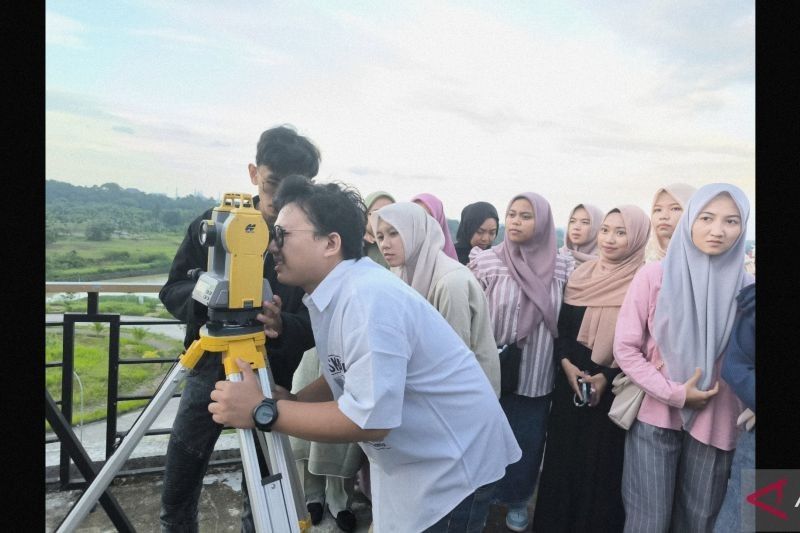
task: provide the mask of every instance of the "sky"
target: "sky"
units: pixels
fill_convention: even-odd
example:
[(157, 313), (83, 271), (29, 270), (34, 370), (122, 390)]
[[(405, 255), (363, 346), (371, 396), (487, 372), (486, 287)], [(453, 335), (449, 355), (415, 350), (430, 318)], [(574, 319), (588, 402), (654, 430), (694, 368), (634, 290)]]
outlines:
[(194, 193), (217, 198), (227, 191), (256, 193), (247, 174), (261, 131), (280, 124), (290, 124), (320, 147), (322, 159), (317, 182), (347, 182), (365, 195), (377, 190), (389, 191), (401, 202), (425, 191), (441, 198), (448, 218), (458, 219), (463, 206), (479, 200), (492, 203), (502, 215), (513, 195), (532, 190), (549, 200), (557, 227), (565, 227), (572, 207), (589, 202), (606, 211), (620, 204), (635, 204), (648, 212), (657, 188), (680, 181), (698, 187), (711, 182), (730, 182), (742, 188), (752, 204), (746, 237), (755, 237), (755, 2), (730, 0), (579, 1), (575, 0), (423, 2), (119, 1), (46, 1), (46, 89), (45, 108), (46, 178), (87, 186), (110, 182), (148, 192), (183, 196)]

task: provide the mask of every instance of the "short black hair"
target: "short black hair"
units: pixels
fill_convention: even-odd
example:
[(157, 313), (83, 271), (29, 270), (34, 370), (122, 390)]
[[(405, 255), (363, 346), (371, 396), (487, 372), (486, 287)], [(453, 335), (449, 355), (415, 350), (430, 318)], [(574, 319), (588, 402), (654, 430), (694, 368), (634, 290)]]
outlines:
[(336, 183), (316, 184), (306, 177), (299, 175), (290, 175), (283, 179), (273, 198), (273, 205), (276, 211), (290, 203), (295, 203), (306, 215), (319, 234), (324, 236), (334, 231), (341, 236), (343, 259), (360, 259), (363, 255), (362, 241), (366, 228), (366, 220), (365, 216), (367, 209), (362, 197), (357, 190), (344, 184)]
[(311, 179), (318, 173), (321, 156), (319, 150), (309, 139), (298, 134), (291, 125), (282, 125), (265, 130), (261, 135), (257, 144), (256, 161), (256, 166), (267, 165), (272, 173), (272, 179), (276, 182), (291, 174), (298, 174)]

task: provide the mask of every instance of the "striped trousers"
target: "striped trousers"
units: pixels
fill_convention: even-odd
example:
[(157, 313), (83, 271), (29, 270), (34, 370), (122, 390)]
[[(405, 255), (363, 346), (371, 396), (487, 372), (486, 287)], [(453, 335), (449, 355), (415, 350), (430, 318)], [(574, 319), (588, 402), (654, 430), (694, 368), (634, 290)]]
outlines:
[(625, 443), (622, 489), (622, 496), (626, 515), (624, 533), (644, 532), (653, 533), (673, 531), (682, 533), (711, 531), (724, 497), (734, 451), (724, 451), (697, 441), (687, 431), (664, 429), (636, 420), (628, 432)]

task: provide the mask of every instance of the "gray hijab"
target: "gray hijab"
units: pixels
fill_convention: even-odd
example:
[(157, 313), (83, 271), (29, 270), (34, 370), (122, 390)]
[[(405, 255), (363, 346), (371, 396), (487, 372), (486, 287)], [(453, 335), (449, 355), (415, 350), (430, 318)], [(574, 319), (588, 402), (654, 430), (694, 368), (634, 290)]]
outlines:
[[(678, 223), (662, 263), (663, 271), (662, 284), (656, 305), (653, 334), (665, 362), (668, 375), (672, 381), (684, 382), (690, 378), (698, 366), (703, 371), (696, 388), (706, 391), (712, 387), (713, 367), (727, 344), (736, 312), (736, 297), (746, 280), (744, 265), (745, 238), (750, 207), (749, 202), (742, 190), (732, 184), (716, 183), (701, 187), (690, 199)], [(693, 244), (691, 232), (693, 224), (704, 207), (720, 193), (728, 193), (738, 207), (741, 218), (741, 233), (730, 249), (717, 256), (711, 256), (702, 252)], [(685, 430), (690, 428), (698, 411), (685, 407), (681, 413)]]

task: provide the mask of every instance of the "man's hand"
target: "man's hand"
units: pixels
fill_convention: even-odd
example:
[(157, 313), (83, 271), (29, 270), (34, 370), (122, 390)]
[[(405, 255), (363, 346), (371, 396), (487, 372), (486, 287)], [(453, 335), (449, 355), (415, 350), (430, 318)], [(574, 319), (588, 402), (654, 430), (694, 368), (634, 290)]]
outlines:
[(686, 390), (685, 407), (696, 409), (701, 409), (705, 407), (709, 400), (719, 392), (719, 382), (717, 381), (712, 389), (706, 391), (702, 391), (697, 388), (696, 385), (701, 376), (702, 370), (698, 367), (692, 377), (689, 378), (684, 384)]
[(215, 387), (210, 396), (212, 401), (208, 407), (214, 421), (218, 423), (241, 429), (247, 429), (255, 427), (252, 415), (255, 408), (264, 398), (261, 387), (252, 370), (249, 363), (237, 357), (237, 363), (242, 373), (243, 378), (242, 382), (217, 381)]
[(264, 324), (264, 329), (266, 336), (273, 339), (278, 337), (282, 332), (282, 321), (280, 312), (282, 304), (281, 298), (277, 295), (273, 295), (273, 302), (265, 300), (262, 304), (262, 313), (259, 313), (256, 318)]

